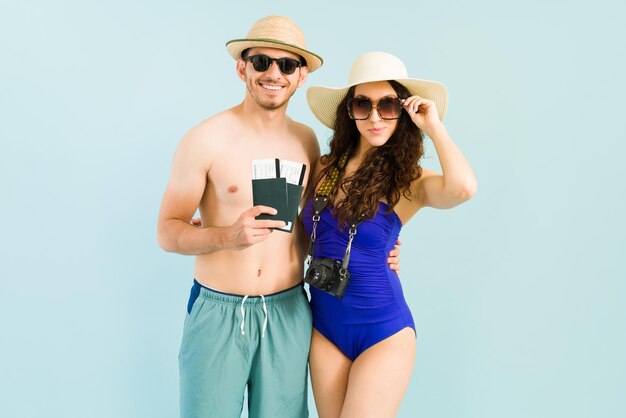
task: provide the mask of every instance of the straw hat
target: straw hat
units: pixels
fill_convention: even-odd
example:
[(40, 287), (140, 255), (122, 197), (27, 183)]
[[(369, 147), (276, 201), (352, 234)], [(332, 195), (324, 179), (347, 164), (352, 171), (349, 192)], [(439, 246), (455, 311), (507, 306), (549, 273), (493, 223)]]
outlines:
[(337, 88), (314, 86), (307, 89), (307, 101), (313, 113), (319, 121), (328, 127), (334, 128), (337, 107), (344, 98), (350, 87), (364, 83), (377, 81), (394, 80), (406, 87), (412, 95), (416, 95), (434, 101), (437, 107), (440, 119), (443, 120), (448, 104), (448, 95), (446, 87), (438, 82), (408, 78), (406, 67), (400, 59), (393, 55), (383, 52), (368, 52), (358, 57), (353, 64), (348, 79), (348, 86)]
[(241, 53), (246, 49), (256, 47), (264, 47), (280, 49), (292, 52), (301, 56), (306, 60), (309, 72), (313, 72), (323, 64), (323, 59), (318, 55), (306, 49), (306, 43), (303, 32), (291, 19), (281, 16), (267, 16), (255, 22), (252, 26), (245, 39), (234, 39), (227, 42), (226, 46), (229, 53), (233, 58), (237, 60), (241, 58)]

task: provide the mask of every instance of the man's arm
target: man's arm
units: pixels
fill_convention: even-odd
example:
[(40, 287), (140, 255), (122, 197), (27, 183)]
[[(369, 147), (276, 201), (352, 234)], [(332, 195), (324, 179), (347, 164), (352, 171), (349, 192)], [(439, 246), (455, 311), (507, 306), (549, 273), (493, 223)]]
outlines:
[(274, 214), (277, 212), (272, 208), (261, 206), (253, 207), (243, 212), (234, 224), (226, 227), (218, 227), (210, 226), (198, 228), (190, 224), (190, 220), (197, 209), (206, 187), (207, 175), (210, 165), (211, 150), (196, 128), (188, 133), (180, 143), (175, 153), (170, 180), (162, 200), (158, 223), (157, 239), (160, 246), (167, 251), (190, 255), (205, 254), (228, 249), (241, 249), (262, 241), (271, 233), (271, 228), (285, 226), (283, 221), (257, 220), (254, 218), (262, 213)]
[(394, 249), (391, 250), (388, 255), (387, 261), (388, 265), (391, 270), (395, 270), (398, 275), (400, 271), (400, 250), (399, 246), (402, 244), (400, 240), (397, 240)]

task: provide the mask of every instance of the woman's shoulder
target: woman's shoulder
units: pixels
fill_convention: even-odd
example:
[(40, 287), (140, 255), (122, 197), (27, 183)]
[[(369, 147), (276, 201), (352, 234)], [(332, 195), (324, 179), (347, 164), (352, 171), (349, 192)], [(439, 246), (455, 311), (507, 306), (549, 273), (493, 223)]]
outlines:
[(424, 180), (440, 175), (440, 173), (428, 168), (423, 168), (420, 177), (412, 181), (409, 187), (410, 189), (408, 196), (402, 193), (400, 197), (400, 201), (396, 204), (395, 210), (399, 216), (403, 224), (406, 224), (412, 217), (414, 215), (426, 205), (426, 196), (424, 188)]

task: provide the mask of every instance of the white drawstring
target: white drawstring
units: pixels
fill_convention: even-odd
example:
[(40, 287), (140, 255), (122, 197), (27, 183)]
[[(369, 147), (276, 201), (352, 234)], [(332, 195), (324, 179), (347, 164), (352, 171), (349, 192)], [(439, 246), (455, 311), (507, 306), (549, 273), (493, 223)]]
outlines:
[(245, 295), (242, 300), (241, 307), (242, 322), (241, 323), (241, 334), (244, 335), (245, 335), (244, 327), (245, 313), (244, 308), (244, 304), (248, 297), (248, 295)]
[[(241, 327), (241, 334), (245, 336), (245, 315), (244, 304), (246, 300), (247, 300), (249, 296), (245, 295), (242, 300), (240, 309), (242, 318), (241, 324), (240, 329)], [(265, 317), (264, 320), (262, 331), (262, 338), (264, 338), (264, 335), (267, 328), (268, 319), (267, 308), (264, 295), (260, 295), (261, 298), (263, 303), (263, 309)]]
[(263, 308), (265, 316), (262, 332), (262, 338), (264, 338), (265, 331), (267, 327), (268, 318), (267, 309), (264, 296), (262, 294), (261, 296), (263, 304)]

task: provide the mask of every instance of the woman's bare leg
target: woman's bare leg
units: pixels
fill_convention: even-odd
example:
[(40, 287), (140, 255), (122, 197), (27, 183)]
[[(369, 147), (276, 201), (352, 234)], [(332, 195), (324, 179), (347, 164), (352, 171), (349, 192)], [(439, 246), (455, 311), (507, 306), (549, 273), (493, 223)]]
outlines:
[(313, 329), (309, 360), (310, 362), (310, 374), (317, 411), (320, 418), (339, 418), (344, 402), (350, 370), (351, 360), (347, 357), (332, 343), (321, 334), (317, 330)]
[(416, 337), (413, 328), (406, 328), (369, 348), (356, 359), (350, 369), (345, 399), (340, 418), (376, 418), (395, 417), (409, 384), (413, 369), (416, 349)]

